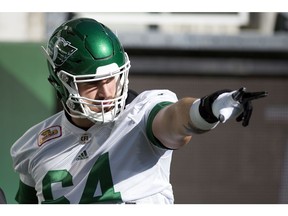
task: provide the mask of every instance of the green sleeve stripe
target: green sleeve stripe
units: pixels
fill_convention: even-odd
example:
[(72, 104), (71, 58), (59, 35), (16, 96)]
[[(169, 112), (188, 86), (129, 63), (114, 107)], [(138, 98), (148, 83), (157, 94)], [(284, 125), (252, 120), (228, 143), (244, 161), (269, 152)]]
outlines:
[(29, 186), (25, 184), (20, 180), (19, 184), (19, 188), (17, 193), (15, 199), (19, 204), (37, 204), (38, 202), (37, 196), (36, 194), (36, 190), (34, 188)]
[(170, 148), (165, 147), (154, 135), (152, 129), (152, 123), (155, 117), (160, 110), (167, 106), (174, 103), (166, 101), (163, 102), (161, 102), (156, 105), (155, 106), (151, 111), (148, 117), (148, 119), (146, 129), (146, 133), (150, 141), (155, 145), (161, 148), (168, 149)]

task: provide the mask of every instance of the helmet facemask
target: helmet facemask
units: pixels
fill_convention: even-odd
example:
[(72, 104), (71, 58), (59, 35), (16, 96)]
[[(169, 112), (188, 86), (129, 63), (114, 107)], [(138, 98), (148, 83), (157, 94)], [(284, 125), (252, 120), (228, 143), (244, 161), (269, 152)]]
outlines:
[[(96, 74), (82, 75), (73, 75), (61, 69), (57, 74), (58, 78), (69, 93), (69, 96), (66, 101), (62, 101), (64, 108), (68, 114), (74, 118), (86, 118), (95, 123), (104, 123), (114, 121), (120, 113), (124, 110), (125, 106), (125, 101), (127, 97), (129, 80), (128, 79), (130, 64), (127, 54), (125, 54), (126, 60), (124, 65), (119, 68), (115, 63), (97, 68)], [(115, 95), (113, 99), (108, 99), (100, 100), (87, 98), (80, 95), (78, 88), (78, 83), (99, 81), (111, 78), (113, 77), (116, 79), (116, 91)], [(93, 107), (97, 107), (101, 111), (96, 112), (91, 109)]]

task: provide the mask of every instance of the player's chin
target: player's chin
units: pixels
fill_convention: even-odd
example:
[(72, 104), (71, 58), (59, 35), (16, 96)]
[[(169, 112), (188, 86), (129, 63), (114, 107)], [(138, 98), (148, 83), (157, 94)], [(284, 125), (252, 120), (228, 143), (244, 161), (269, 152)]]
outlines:
[(110, 107), (98, 108), (94, 108), (96, 107), (90, 108), (90, 110), (95, 112), (98, 113), (102, 113), (102, 109), (104, 113), (108, 112), (112, 110), (114, 106), (108, 106)]

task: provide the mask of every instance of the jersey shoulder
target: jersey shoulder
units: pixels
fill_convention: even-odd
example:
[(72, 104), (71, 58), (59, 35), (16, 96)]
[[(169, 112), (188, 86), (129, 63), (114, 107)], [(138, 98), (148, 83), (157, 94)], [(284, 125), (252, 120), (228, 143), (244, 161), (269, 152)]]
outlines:
[(13, 166), (16, 167), (22, 165), (29, 160), (29, 159), (39, 147), (40, 147), (47, 141), (62, 134), (61, 124), (62, 115), (64, 115), (64, 111), (61, 111), (35, 125), (26, 131), (11, 147), (10, 152), (13, 162)]
[(144, 91), (137, 96), (132, 102), (131, 104), (135, 106), (136, 104), (136, 106), (152, 105), (152, 106), (157, 104), (158, 103), (165, 101), (174, 102), (172, 103), (177, 102), (178, 99), (175, 93), (169, 90), (165, 89), (161, 89), (157, 90), (150, 90)]
[(154, 99), (161, 98), (162, 101), (163, 99), (164, 98), (172, 100), (177, 100), (177, 97), (175, 93), (169, 90), (165, 89), (157, 89), (155, 90), (149, 90), (145, 91), (140, 94), (139, 94), (138, 98), (139, 96), (142, 100), (143, 98), (148, 99)]
[(137, 122), (144, 118), (145, 119), (151, 110), (158, 104), (164, 102), (170, 102), (174, 103), (178, 101), (176, 94), (169, 90), (148, 90), (141, 93), (133, 100), (130, 104), (126, 105), (125, 111), (118, 117), (118, 122), (121, 121), (127, 117), (132, 118), (136, 121), (137, 119)]

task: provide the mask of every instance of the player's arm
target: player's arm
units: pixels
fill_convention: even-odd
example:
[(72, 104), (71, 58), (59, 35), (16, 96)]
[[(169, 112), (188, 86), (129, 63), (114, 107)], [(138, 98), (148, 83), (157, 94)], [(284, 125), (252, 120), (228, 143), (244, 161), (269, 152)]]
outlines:
[(20, 180), (19, 183), (19, 187), (15, 198), (18, 203), (21, 204), (36, 204), (38, 203), (38, 199), (36, 193), (37, 193), (34, 187), (29, 186), (24, 183)]
[(191, 123), (192, 123), (189, 116), (189, 111), (191, 106), (196, 99), (197, 98), (183, 98), (175, 103), (165, 107), (158, 112), (153, 121), (152, 126), (152, 130), (155, 137), (167, 148), (176, 149), (188, 143), (192, 137), (192, 133), (188, 128), (192, 126)]
[(164, 108), (158, 112), (152, 124), (152, 130), (155, 137), (166, 147), (172, 149), (177, 149), (186, 144), (191, 140), (193, 134), (197, 134), (206, 132), (216, 127), (219, 122), (223, 123), (230, 118), (237, 117), (236, 120), (241, 121), (243, 126), (246, 127), (249, 123), (252, 112), (252, 100), (267, 96), (267, 92), (246, 92), (246, 88), (241, 88), (235, 91), (227, 90), (222, 90), (218, 91), (199, 99), (195, 98), (189, 98), (189, 97), (181, 99), (177, 102)]

